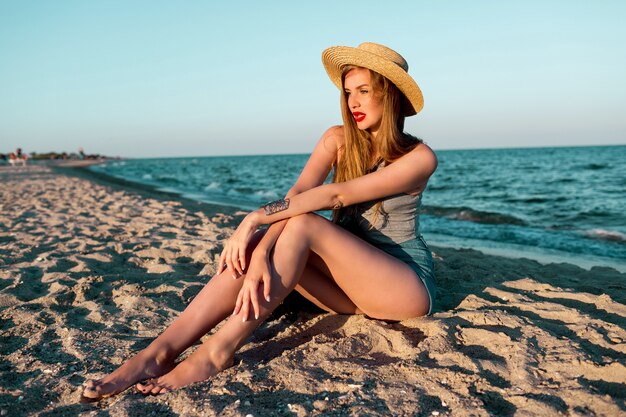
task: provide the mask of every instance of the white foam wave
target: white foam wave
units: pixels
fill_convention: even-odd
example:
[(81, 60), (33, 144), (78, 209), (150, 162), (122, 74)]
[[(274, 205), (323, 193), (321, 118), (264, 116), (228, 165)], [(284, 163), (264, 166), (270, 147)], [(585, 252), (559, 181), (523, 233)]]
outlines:
[(607, 240), (613, 241), (626, 242), (626, 235), (620, 232), (611, 230), (600, 229), (594, 229), (588, 230), (583, 232), (583, 234), (589, 237), (598, 239)]
[(274, 199), (278, 198), (278, 196), (277, 192), (273, 191), (265, 191), (259, 190), (261, 191), (257, 191), (253, 194), (257, 197), (264, 199)]
[(220, 183), (216, 182), (211, 182), (210, 184), (205, 187), (204, 188), (205, 191), (218, 190), (220, 187)]

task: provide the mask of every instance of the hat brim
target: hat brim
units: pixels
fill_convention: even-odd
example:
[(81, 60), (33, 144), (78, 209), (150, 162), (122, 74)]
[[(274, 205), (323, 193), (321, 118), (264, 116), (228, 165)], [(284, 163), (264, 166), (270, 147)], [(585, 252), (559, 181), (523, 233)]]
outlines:
[(341, 79), (343, 68), (348, 65), (352, 65), (367, 68), (376, 72), (382, 75), (391, 81), (405, 96), (407, 105), (405, 111), (405, 116), (412, 116), (422, 110), (424, 103), (422, 92), (417, 84), (409, 74), (402, 68), (396, 64), (380, 56), (362, 49), (344, 46), (336, 46), (325, 49), (322, 55), (322, 62), (329, 77), (334, 84), (340, 89), (342, 88)]

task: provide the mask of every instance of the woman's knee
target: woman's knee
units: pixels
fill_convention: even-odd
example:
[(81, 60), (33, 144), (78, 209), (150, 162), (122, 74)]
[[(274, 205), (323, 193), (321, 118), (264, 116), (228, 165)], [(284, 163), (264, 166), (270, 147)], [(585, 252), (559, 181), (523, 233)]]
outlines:
[(304, 238), (310, 235), (315, 228), (316, 223), (317, 223), (322, 219), (318, 215), (311, 213), (307, 213), (289, 218), (281, 235), (285, 234), (287, 236), (294, 236)]

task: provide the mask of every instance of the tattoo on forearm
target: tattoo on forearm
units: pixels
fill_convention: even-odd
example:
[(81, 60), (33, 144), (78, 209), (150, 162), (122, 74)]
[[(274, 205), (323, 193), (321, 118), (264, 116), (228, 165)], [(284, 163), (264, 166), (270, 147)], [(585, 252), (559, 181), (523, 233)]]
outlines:
[(289, 207), (290, 201), (287, 197), (283, 199), (279, 199), (268, 203), (262, 206), (266, 215), (271, 215), (288, 209)]

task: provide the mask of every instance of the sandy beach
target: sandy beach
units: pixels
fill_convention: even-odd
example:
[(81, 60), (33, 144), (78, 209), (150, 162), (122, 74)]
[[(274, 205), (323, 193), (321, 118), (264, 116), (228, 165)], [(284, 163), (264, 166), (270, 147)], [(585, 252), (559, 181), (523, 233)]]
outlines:
[(23, 168), (0, 167), (0, 415), (214, 416), (324, 415), (383, 416), (626, 416), (626, 274), (602, 266), (586, 270), (567, 263), (543, 265), (535, 261), (486, 255), (477, 251), (434, 247), (439, 295), (434, 315), (392, 324), (359, 316), (325, 315), (293, 296), (267, 321), (235, 357), (235, 365), (211, 380), (157, 397), (145, 397), (132, 390), (94, 404), (79, 403), (80, 388), (85, 379), (102, 377), (149, 343), (172, 320), (213, 275), (222, 239), (230, 234), (243, 213), (223, 207), (199, 203), (74, 168), (31, 166)]

